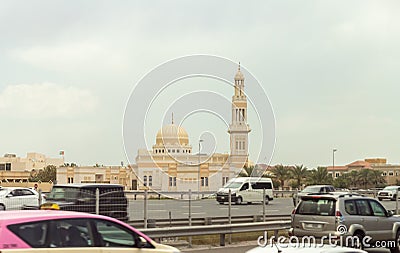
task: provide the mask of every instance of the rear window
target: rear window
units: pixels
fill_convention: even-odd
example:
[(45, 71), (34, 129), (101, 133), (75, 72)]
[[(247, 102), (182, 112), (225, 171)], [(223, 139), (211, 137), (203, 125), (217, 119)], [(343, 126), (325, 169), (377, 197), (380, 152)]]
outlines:
[(316, 198), (306, 198), (308, 199), (303, 199), (296, 210), (296, 214), (307, 215), (311, 215), (330, 216), (334, 216), (335, 214), (335, 208), (336, 200), (332, 199)]

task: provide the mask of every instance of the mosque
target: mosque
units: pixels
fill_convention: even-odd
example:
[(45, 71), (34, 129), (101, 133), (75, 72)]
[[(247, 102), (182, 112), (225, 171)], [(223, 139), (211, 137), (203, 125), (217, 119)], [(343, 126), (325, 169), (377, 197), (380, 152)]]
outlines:
[(240, 63), (234, 79), (234, 94), (232, 97), (232, 117), (228, 132), (230, 136), (230, 154), (216, 153), (210, 155), (198, 153), (194, 153), (192, 146), (189, 142), (188, 134), (184, 128), (175, 124), (172, 119), (171, 124), (163, 126), (157, 133), (155, 143), (152, 147), (153, 150), (139, 149), (133, 169), (138, 179), (138, 190), (149, 188), (156, 191), (169, 192), (175, 192), (187, 191), (190, 189), (194, 192), (215, 191), (222, 186), (230, 179), (237, 176), (243, 167), (248, 165), (248, 135), (251, 130), (247, 122), (247, 98), (244, 92), (244, 77), (240, 69)]

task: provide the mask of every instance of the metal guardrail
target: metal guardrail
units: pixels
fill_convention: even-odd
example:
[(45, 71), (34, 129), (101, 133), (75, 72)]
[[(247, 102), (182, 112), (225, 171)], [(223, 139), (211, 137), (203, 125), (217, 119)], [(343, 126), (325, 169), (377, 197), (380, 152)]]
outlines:
[[(189, 226), (189, 222), (188, 218), (182, 218), (172, 219), (164, 218), (162, 219), (148, 219), (147, 223), (148, 227), (155, 227), (159, 228), (164, 227), (176, 227)], [(196, 218), (192, 218), (191, 224), (195, 226), (206, 225), (214, 225), (229, 224), (229, 217), (223, 216), (218, 217), (212, 217)], [(231, 224), (249, 223), (254, 222), (259, 222), (263, 221), (263, 215), (248, 215), (244, 216), (231, 216)], [(269, 215), (265, 217), (265, 221), (288, 220), (290, 219), (290, 215)], [(144, 228), (144, 223), (143, 218), (139, 220), (132, 220), (128, 222), (128, 224), (137, 228)]]
[(141, 229), (141, 231), (150, 237), (154, 239), (158, 239), (172, 237), (183, 237), (192, 236), (211, 235), (220, 234), (220, 246), (225, 246), (225, 234), (244, 233), (262, 231), (274, 231), (275, 236), (278, 236), (278, 231), (282, 230), (286, 230), (290, 228), (290, 220), (284, 220), (282, 221), (274, 221), (258, 222), (250, 223), (234, 224), (193, 226), (175, 227), (155, 228)]

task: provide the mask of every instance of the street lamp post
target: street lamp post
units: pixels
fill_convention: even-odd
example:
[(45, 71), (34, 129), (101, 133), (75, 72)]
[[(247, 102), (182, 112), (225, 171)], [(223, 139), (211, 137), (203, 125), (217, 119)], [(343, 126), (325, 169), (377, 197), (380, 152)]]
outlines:
[(333, 156), (333, 173), (336, 173), (334, 172), (335, 166), (335, 152), (338, 150), (334, 148), (332, 151), (334, 152), (332, 152)]
[(203, 140), (201, 139), (199, 139), (198, 148), (198, 199), (200, 199), (200, 169), (201, 167), (200, 164), (201, 166), (200, 161), (200, 154), (201, 146), (201, 142), (203, 142)]

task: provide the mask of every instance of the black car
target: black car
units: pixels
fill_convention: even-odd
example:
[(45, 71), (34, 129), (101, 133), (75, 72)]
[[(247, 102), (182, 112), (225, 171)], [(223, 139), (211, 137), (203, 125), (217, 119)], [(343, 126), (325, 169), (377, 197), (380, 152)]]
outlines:
[[(51, 191), (47, 196), (46, 200), (47, 202), (42, 205), (42, 208), (46, 208), (46, 206), (52, 206), (54, 203), (60, 210), (73, 211), (77, 211), (91, 213), (96, 213), (96, 203), (98, 202), (98, 214), (112, 217), (124, 221), (128, 221), (127, 204), (127, 199), (124, 192), (124, 188), (122, 185), (112, 184), (61, 184), (59, 185), (54, 185)], [(96, 192), (98, 188), (98, 199), (96, 197)]]

